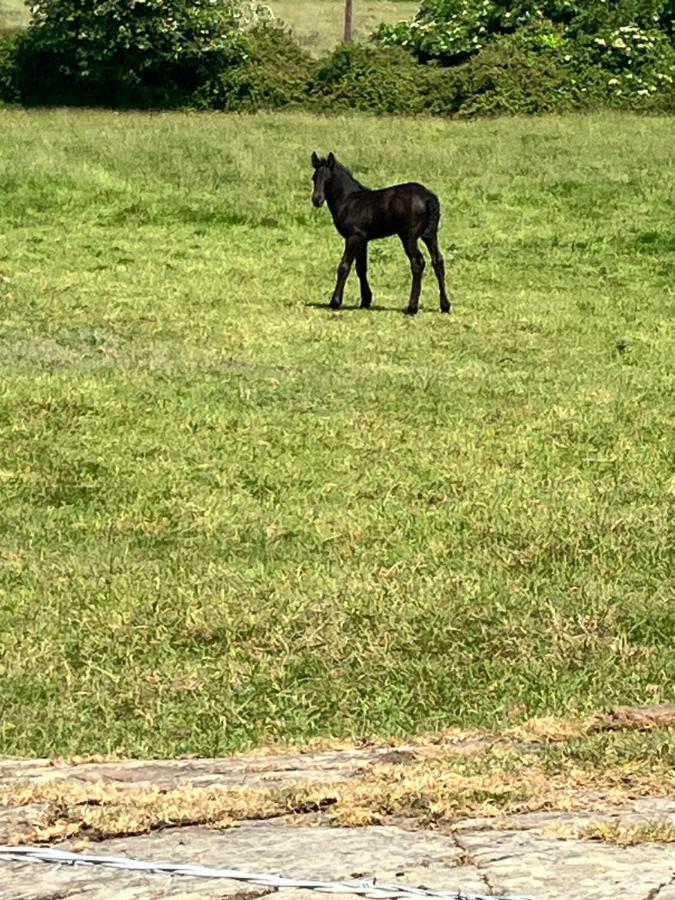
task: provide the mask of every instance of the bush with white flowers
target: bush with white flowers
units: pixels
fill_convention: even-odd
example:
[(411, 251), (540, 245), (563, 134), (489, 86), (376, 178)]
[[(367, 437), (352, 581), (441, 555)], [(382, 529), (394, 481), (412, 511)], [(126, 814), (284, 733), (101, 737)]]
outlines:
[(675, 0), (422, 0), (418, 14), (412, 21), (380, 26), (378, 38), (381, 43), (404, 46), (422, 61), (436, 60), (446, 66), (461, 63), (477, 53), (489, 43), (501, 36), (522, 30), (561, 36), (583, 44), (589, 36), (603, 39), (606, 33), (615, 31), (614, 42), (618, 50), (622, 40), (642, 37), (646, 40), (656, 31), (672, 43)]
[(529, 70), (538, 78), (548, 74), (555, 83), (558, 95), (573, 105), (614, 104), (671, 109), (675, 107), (673, 80), (675, 73), (675, 0), (423, 0), (415, 20), (380, 26), (375, 38), (383, 45), (405, 47), (418, 61), (449, 67), (471, 66), (469, 73), (491, 69), (492, 77), (480, 83), (505, 81), (516, 68), (521, 78)]

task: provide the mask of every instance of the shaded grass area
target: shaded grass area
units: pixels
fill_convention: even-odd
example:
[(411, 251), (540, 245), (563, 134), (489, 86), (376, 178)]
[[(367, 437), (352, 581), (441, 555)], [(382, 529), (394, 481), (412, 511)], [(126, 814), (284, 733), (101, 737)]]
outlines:
[[(270, 7), (276, 16), (283, 20), (292, 30), (300, 45), (316, 57), (331, 51), (342, 41), (344, 30), (344, 0), (275, 0), (271, 0)], [(417, 11), (419, 4), (408, 0), (369, 0), (355, 6), (353, 22), (353, 37), (355, 41), (366, 41), (381, 23), (392, 23), (412, 18)]]
[[(190, 752), (213, 755), (278, 740), (408, 734), (456, 725), (492, 727), (538, 715), (582, 712), (613, 703), (657, 702), (671, 698), (674, 679), (672, 578), (673, 120), (611, 115), (466, 123), (277, 115), (237, 116), (3, 111), (0, 151), (0, 493), (0, 751), (20, 754), (113, 753), (148, 757)], [(408, 292), (408, 263), (394, 240), (373, 245), (370, 266), (377, 310), (334, 313), (310, 305), (328, 298), (341, 249), (326, 210), (315, 212), (309, 203), (311, 151), (333, 149), (368, 185), (424, 180), (442, 199), (441, 237), (457, 311), (440, 317), (429, 266), (418, 320), (400, 317)], [(347, 305), (356, 303), (356, 283), (349, 283)]]

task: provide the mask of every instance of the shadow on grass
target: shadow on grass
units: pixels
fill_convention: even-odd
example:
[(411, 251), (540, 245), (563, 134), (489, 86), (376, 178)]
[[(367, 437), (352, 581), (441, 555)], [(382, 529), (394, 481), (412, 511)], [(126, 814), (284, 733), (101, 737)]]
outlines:
[(405, 314), (405, 307), (397, 307), (383, 306), (375, 304), (368, 308), (364, 308), (359, 305), (342, 306), (337, 310), (333, 310), (329, 303), (325, 302), (309, 302), (304, 305), (311, 308), (339, 312), (349, 312), (360, 311), (366, 314), (383, 312)]

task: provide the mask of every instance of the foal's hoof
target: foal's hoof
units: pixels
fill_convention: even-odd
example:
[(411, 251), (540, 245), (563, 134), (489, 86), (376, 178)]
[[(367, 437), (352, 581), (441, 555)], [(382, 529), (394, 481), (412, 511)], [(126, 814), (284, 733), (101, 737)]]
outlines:
[(338, 301), (331, 300), (328, 305), (330, 309), (335, 310), (339, 310), (341, 305), (342, 304)]
[(451, 311), (451, 307), (450, 303), (445, 305), (441, 305), (440, 309), (441, 313), (445, 314), (449, 314)]
[(362, 300), (359, 306), (363, 309), (370, 309), (372, 304), (372, 299), (366, 301)]
[(416, 307), (412, 307), (408, 306), (404, 311), (405, 315), (410, 316), (415, 316), (418, 312), (418, 308)]

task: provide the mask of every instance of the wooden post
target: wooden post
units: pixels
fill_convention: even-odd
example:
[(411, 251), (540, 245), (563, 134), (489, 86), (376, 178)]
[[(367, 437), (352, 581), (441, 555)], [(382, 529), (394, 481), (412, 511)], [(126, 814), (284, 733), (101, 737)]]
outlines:
[(344, 43), (352, 43), (352, 24), (353, 4), (353, 0), (345, 0), (344, 32)]

